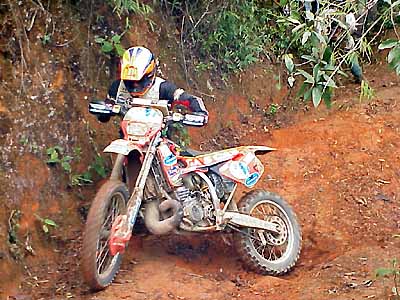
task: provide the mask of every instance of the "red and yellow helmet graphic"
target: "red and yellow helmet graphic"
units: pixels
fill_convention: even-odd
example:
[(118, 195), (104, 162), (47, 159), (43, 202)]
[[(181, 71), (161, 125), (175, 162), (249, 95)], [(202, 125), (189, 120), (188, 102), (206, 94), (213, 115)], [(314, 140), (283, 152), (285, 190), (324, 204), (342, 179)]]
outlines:
[(144, 47), (131, 47), (125, 51), (122, 58), (121, 67), (121, 80), (132, 80), (137, 81), (141, 80), (145, 76), (154, 76), (155, 72), (156, 64), (154, 56), (151, 51)]

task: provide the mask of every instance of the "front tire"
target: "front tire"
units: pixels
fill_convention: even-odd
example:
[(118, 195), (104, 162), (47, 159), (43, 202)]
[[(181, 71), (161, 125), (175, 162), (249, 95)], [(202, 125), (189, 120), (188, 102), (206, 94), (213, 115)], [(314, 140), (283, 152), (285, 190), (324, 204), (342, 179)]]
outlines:
[(124, 183), (114, 180), (108, 180), (98, 191), (89, 211), (83, 235), (82, 256), (82, 265), (83, 277), (92, 290), (96, 291), (104, 289), (111, 283), (118, 271), (122, 260), (122, 255), (118, 253), (117, 255), (113, 256), (109, 253), (109, 249), (108, 242), (112, 224), (119, 214), (125, 214), (126, 210), (126, 204), (129, 198), (129, 193)]
[(263, 190), (254, 190), (245, 195), (240, 201), (238, 205), (239, 211), (258, 218), (272, 222), (278, 225), (280, 229), (279, 235), (267, 231), (250, 228), (243, 228), (242, 233), (236, 232), (234, 235), (235, 246), (245, 265), (255, 272), (267, 275), (282, 275), (288, 272), (294, 266), (298, 259), (301, 251), (301, 230), (294, 212), (284, 199), (277, 195)]

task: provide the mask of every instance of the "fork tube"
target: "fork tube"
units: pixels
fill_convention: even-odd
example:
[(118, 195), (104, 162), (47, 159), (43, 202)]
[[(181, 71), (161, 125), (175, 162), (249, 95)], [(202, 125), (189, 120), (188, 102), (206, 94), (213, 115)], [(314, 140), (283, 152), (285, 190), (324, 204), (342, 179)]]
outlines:
[(110, 174), (110, 179), (115, 180), (121, 180), (122, 168), (123, 163), (125, 156), (121, 154), (118, 154), (116, 160), (115, 160), (111, 175)]
[(138, 175), (134, 190), (127, 204), (127, 212), (129, 223), (130, 229), (132, 229), (135, 223), (136, 217), (142, 202), (143, 198), (143, 192), (145, 185), (150, 169), (153, 160), (155, 155), (156, 147), (159, 141), (160, 135), (161, 137), (161, 132), (158, 132), (157, 134), (150, 144), (147, 152), (143, 161), (142, 167)]

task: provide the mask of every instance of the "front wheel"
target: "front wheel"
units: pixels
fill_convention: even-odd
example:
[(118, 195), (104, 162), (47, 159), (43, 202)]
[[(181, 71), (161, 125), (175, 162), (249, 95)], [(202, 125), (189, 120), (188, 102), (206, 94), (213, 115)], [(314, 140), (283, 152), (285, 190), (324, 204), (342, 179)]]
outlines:
[(235, 246), (245, 265), (258, 273), (273, 275), (282, 275), (288, 272), (295, 264), (299, 257), (301, 249), (301, 230), (294, 212), (290, 206), (282, 198), (275, 194), (262, 190), (256, 190), (248, 193), (241, 199), (238, 205), (239, 211), (260, 219), (275, 223), (279, 229), (279, 233), (273, 233), (262, 230), (250, 228), (246, 228), (234, 234)]
[(84, 278), (86, 282), (92, 290), (102, 290), (111, 283), (118, 271), (120, 266), (122, 257), (119, 253), (113, 257), (110, 253), (108, 243), (112, 225), (117, 216), (126, 213), (126, 204), (129, 198), (129, 193), (124, 183), (114, 180), (109, 180), (98, 191), (89, 211), (83, 236), (82, 255), (82, 269)]

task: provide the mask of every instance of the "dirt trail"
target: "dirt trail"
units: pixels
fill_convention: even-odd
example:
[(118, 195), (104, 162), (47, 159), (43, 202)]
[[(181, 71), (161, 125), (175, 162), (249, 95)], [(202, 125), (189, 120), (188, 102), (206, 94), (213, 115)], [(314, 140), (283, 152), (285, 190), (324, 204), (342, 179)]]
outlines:
[(291, 203), (298, 215), (302, 226), (304, 243), (301, 258), (294, 271), (286, 276), (278, 278), (253, 274), (243, 269), (232, 248), (226, 245), (215, 236), (199, 236), (199, 240), (178, 237), (146, 238), (132, 244), (115, 283), (103, 292), (86, 296), (92, 299), (266, 299), (389, 299), (385, 295), (385, 286), (390, 288), (390, 284), (375, 279), (374, 270), (380, 267), (388, 267), (390, 259), (400, 256), (400, 242), (391, 236), (399, 231), (400, 155), (398, 149), (400, 142), (399, 86), (379, 88), (375, 100), (361, 105), (344, 106), (341, 110), (328, 111), (323, 109), (301, 116), (301, 120), (286, 128), (257, 134), (252, 133), (242, 136), (242, 143), (263, 144), (276, 147), (280, 150), (261, 158), (267, 167), (267, 173), (259, 187), (268, 189), (281, 194)]
[(399, 110), (400, 80), (381, 66), (378, 71), (372, 69), (366, 74), (372, 78), (377, 94), (374, 100), (357, 103), (357, 90), (351, 85), (340, 91), (333, 109), (306, 110), (295, 113), (278, 112), (271, 123), (282, 128), (272, 128), (262, 115), (249, 107), (249, 102), (244, 98), (235, 98), (235, 106), (231, 108), (238, 110), (232, 120), (227, 120), (228, 127), (219, 130), (219, 137), (214, 137), (202, 147), (226, 146), (232, 143), (268, 145), (279, 149), (261, 158), (267, 169), (258, 187), (278, 193), (288, 200), (297, 214), (303, 231), (303, 251), (295, 268), (290, 274), (282, 277), (261, 276), (245, 270), (232, 247), (227, 245), (216, 235), (200, 235), (196, 238), (172, 237), (134, 237), (124, 258), (121, 270), (113, 284), (104, 291), (92, 294), (82, 282), (79, 266), (81, 230), (65, 228), (56, 236), (42, 242), (49, 245), (49, 251), (38, 256), (40, 260), (26, 270), (25, 281), (19, 290), (10, 287), (8, 294), (15, 295), (8, 299), (83, 299), (87, 300), (138, 299), (220, 300), (227, 299), (277, 300), (374, 299), (390, 299), (387, 295), (392, 283), (388, 281), (384, 282), (375, 278), (374, 271), (379, 267), (388, 267), (392, 258), (400, 257), (400, 240), (392, 236), (399, 233), (400, 161), (400, 117)]

